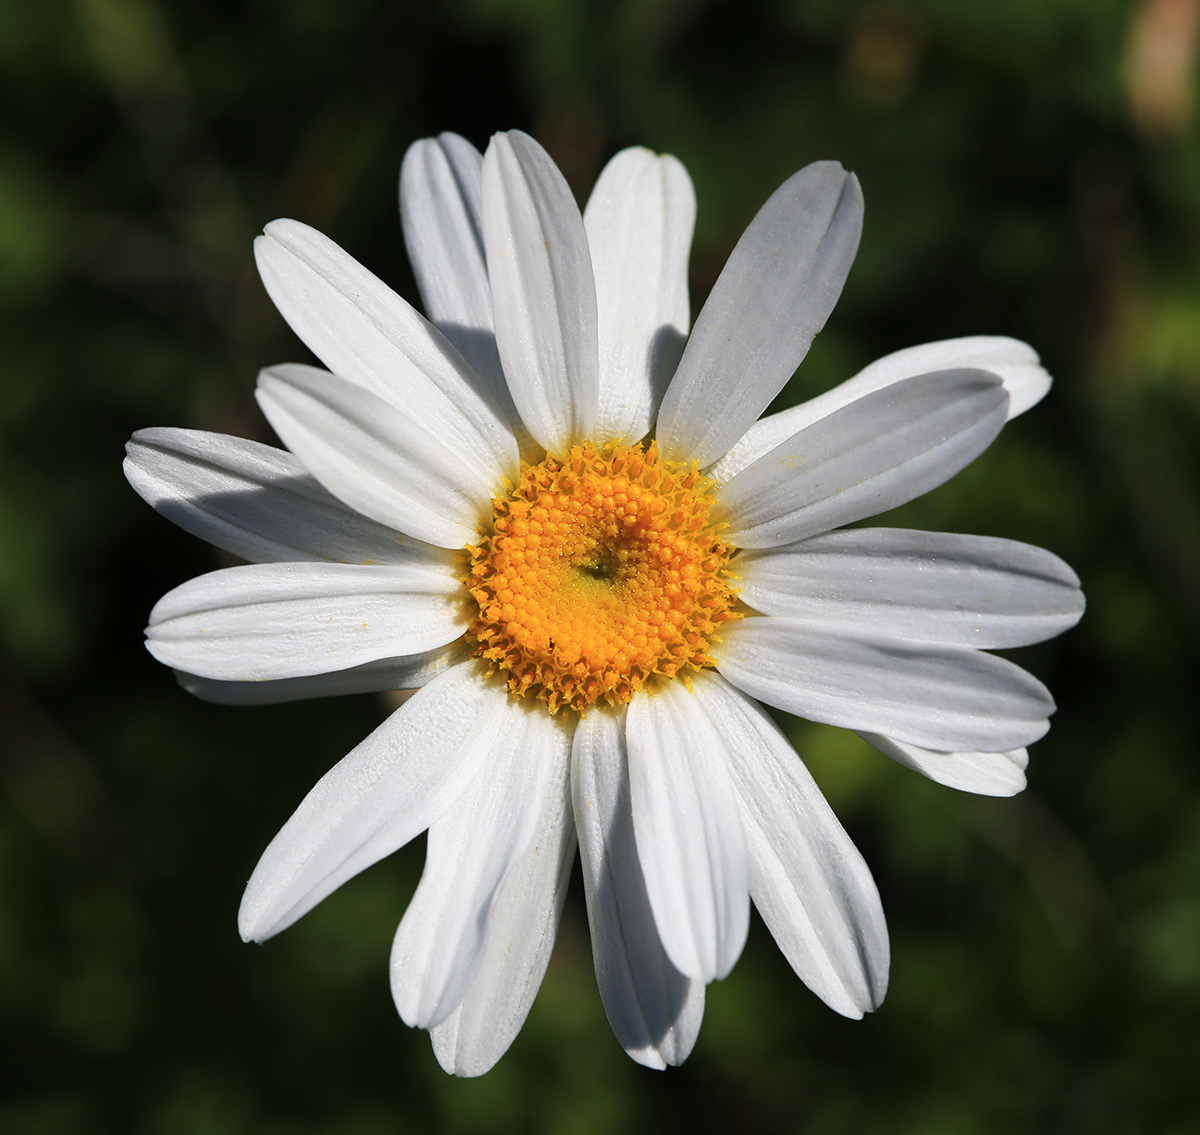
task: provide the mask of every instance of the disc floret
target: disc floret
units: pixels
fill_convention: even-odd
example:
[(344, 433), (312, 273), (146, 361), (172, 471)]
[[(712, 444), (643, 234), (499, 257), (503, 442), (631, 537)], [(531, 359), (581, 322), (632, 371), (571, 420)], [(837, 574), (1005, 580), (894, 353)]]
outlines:
[(708, 648), (721, 624), (738, 616), (732, 609), (737, 594), (727, 583), (726, 570), (734, 548), (722, 542), (710, 515), (715, 485), (695, 467), (661, 460), (655, 443), (598, 447), (585, 441), (560, 459), (551, 454), (539, 463), (523, 465), (516, 488), (495, 497), (492, 533), (471, 550), (467, 586), (479, 610), (466, 638), (474, 653), (505, 674), (512, 695), (545, 700), (552, 714), (564, 707), (583, 711), (598, 701), (614, 704), (628, 701), (654, 677), (679, 677), (713, 664)]

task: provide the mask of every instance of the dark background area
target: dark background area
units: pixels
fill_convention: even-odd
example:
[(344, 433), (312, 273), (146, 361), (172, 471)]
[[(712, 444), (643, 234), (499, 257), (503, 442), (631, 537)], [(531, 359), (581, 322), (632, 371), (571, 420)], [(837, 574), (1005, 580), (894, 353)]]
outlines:
[[(381, 1135), (393, 1132), (794, 1132), (806, 1135), (967, 1135), (1018, 1132), (1179, 1135), (1200, 1131), (1200, 763), (1196, 698), (1200, 594), (1200, 143), (1194, 111), (1198, 0), (206, 0), (0, 0), (0, 1134), (11, 1135)], [(787, 729), (877, 875), (892, 931), (893, 963), (889, 1000), (862, 1023), (837, 1018), (798, 983), (759, 922), (732, 977), (712, 987), (698, 1047), (683, 1069), (654, 1074), (629, 1062), (609, 1034), (594, 985), (581, 893), (572, 894), (546, 982), (521, 1037), (494, 1071), (476, 1082), (445, 1077), (426, 1040), (396, 1018), (387, 989), (387, 947), (422, 865), (421, 841), (366, 872), (265, 948), (242, 945), (234, 925), (241, 889), (260, 852), (315, 779), (382, 719), (383, 701), (368, 697), (248, 709), (209, 706), (187, 697), (141, 647), (141, 626), (159, 594), (222, 561), (140, 502), (120, 474), (123, 442), (142, 425), (187, 425), (271, 440), (250, 396), (258, 367), (305, 356), (257, 284), (249, 242), (265, 222), (284, 214), (318, 226), (415, 302), (395, 211), (398, 162), (413, 139), (452, 128), (483, 147), (492, 131), (516, 126), (540, 138), (583, 198), (606, 157), (634, 142), (677, 154), (689, 168), (700, 200), (692, 279), (695, 313), (745, 223), (782, 178), (813, 159), (837, 159), (860, 175), (868, 209), (862, 249), (839, 307), (779, 405), (811, 396), (902, 345), (968, 334), (1012, 334), (1036, 346), (1056, 387), (962, 475), (893, 518), (911, 526), (1009, 536), (1052, 548), (1079, 570), (1090, 600), (1084, 622), (1062, 639), (1013, 655), (1051, 684), (1060, 705), (1050, 736), (1033, 748), (1028, 792), (1009, 801), (966, 797), (895, 767), (847, 733), (790, 720)]]

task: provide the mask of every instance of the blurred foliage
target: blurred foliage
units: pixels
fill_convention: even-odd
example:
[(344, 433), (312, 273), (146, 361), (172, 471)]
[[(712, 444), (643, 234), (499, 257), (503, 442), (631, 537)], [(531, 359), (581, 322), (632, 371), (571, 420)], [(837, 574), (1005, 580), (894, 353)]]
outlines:
[[(0, 5), (0, 626), (0, 1015), (2, 1135), (370, 1135), (408, 1131), (601, 1133), (651, 1130), (942, 1135), (1030, 1132), (1179, 1135), (1200, 1130), (1200, 764), (1197, 760), (1197, 648), (1200, 626), (1200, 140), (1193, 111), (1198, 0), (207, 0), (5, 0)], [(264, 949), (241, 945), (233, 925), (240, 889), (262, 848), (314, 780), (382, 717), (374, 698), (240, 710), (192, 702), (141, 649), (140, 625), (160, 593), (222, 560), (143, 506), (120, 477), (121, 445), (140, 425), (191, 425), (270, 439), (250, 394), (259, 366), (305, 356), (258, 287), (249, 252), (253, 232), (278, 214), (315, 224), (415, 300), (395, 217), (395, 172), (410, 141), (449, 128), (480, 144), (509, 126), (538, 135), (583, 194), (608, 154), (635, 141), (678, 154), (696, 181), (700, 213), (692, 268), (695, 311), (752, 211), (785, 176), (814, 158), (836, 158), (860, 174), (868, 206), (863, 247), (840, 306), (779, 404), (810, 396), (892, 348), (970, 333), (1008, 333), (1034, 343), (1058, 381), (1050, 397), (949, 485), (901, 512), (908, 525), (1011, 536), (1053, 548), (1080, 571), (1091, 607), (1076, 632), (1018, 656), (1052, 685), (1061, 706), (1049, 737), (1034, 748), (1028, 793), (1011, 800), (969, 799), (894, 767), (848, 734), (791, 720), (786, 726), (877, 874), (894, 938), (891, 995), (867, 1021), (843, 1021), (806, 993), (757, 922), (734, 975), (710, 989), (708, 1018), (689, 1064), (661, 1075), (632, 1065), (611, 1038), (594, 988), (581, 896), (573, 893), (546, 983), (522, 1036), (494, 1072), (475, 1082), (450, 1079), (393, 1013), (385, 979), (388, 941), (421, 869), (420, 843), (365, 873)]]

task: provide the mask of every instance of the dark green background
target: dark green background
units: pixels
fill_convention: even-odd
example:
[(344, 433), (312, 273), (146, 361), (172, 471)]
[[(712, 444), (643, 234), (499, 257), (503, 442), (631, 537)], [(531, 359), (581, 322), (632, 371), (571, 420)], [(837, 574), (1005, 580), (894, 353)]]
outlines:
[[(1188, 49), (1187, 0), (740, 0), (0, 0), (0, 770), (0, 1132), (4, 1135), (381, 1135), (386, 1132), (788, 1131), (807, 1135), (1200, 1132), (1200, 761), (1197, 754), (1197, 643), (1200, 620), (1200, 139), (1190, 117), (1192, 76), (1130, 46)], [(966, 472), (897, 518), (908, 525), (1010, 536), (1053, 548), (1080, 571), (1091, 606), (1077, 631), (1016, 656), (1051, 684), (1061, 706), (1050, 735), (1033, 749), (1029, 792), (1007, 802), (963, 796), (894, 766), (843, 732), (789, 721), (795, 742), (876, 872), (895, 950), (889, 1000), (865, 1022), (841, 1020), (800, 986), (758, 922), (733, 976), (714, 987), (696, 1051), (684, 1069), (654, 1074), (629, 1062), (609, 1035), (594, 986), (581, 895), (573, 891), (550, 972), (524, 1032), (498, 1068), (478, 1082), (452, 1080), (393, 1012), (385, 978), (389, 940), (421, 868), (421, 842), (362, 875), (265, 948), (241, 945), (234, 924), (241, 888), (262, 848), (315, 779), (382, 718), (372, 697), (251, 709), (211, 707), (188, 698), (141, 647), (141, 625), (159, 594), (223, 561), (138, 501), (120, 475), (121, 446), (134, 428), (166, 423), (267, 437), (250, 395), (259, 366), (306, 357), (258, 286), (249, 251), (253, 233), (280, 214), (315, 224), (415, 301), (395, 213), (395, 174), (410, 141), (449, 128), (483, 146), (496, 128), (528, 129), (546, 144), (582, 195), (609, 154), (633, 142), (676, 153), (690, 169), (699, 197), (693, 311), (755, 208), (786, 175), (815, 158), (837, 158), (860, 175), (868, 209), (862, 249), (839, 307), (780, 404), (821, 391), (887, 350), (972, 333), (1011, 333), (1034, 344), (1058, 382)], [(1165, 81), (1165, 110), (1136, 92)]]

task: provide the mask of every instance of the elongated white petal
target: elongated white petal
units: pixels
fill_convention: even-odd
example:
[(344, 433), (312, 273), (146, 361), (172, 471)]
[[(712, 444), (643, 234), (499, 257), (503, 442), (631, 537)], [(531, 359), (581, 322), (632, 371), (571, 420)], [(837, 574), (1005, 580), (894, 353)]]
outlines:
[(1005, 797), (1016, 795), (1026, 787), (1025, 769), (1028, 763), (1028, 751), (1024, 748), (1000, 752), (936, 752), (874, 733), (860, 732), (863, 739), (896, 762), (948, 787), (983, 795)]
[(339, 671), (302, 677), (260, 681), (228, 681), (206, 678), (180, 671), (176, 671), (176, 679), (185, 690), (202, 700), (227, 705), (263, 705), (339, 695), (419, 688), (450, 667), (467, 658), (461, 639), (449, 645), (415, 655), (382, 659)]
[(265, 851), (248, 883), (239, 914), (239, 929), (243, 939), (262, 941), (286, 928), (347, 880), (414, 838), (442, 814), (473, 779), (487, 754), (509, 698), (503, 682), (485, 682), (482, 665), (469, 661), (447, 671), (423, 687), (317, 783)]
[(161, 513), (191, 533), (252, 562), (304, 561), (308, 560), (374, 564), (451, 563), (452, 554), (365, 518), (328, 493), (290, 452), (238, 437), (192, 430), (160, 427), (138, 430), (127, 445), (124, 471), (134, 489)]
[(484, 240), (491, 286), (498, 348), (513, 400), (531, 436), (548, 450), (562, 455), (576, 442), (592, 436), (596, 426), (599, 394), (596, 299), (587, 239), (580, 213), (564, 177), (536, 141), (518, 130), (494, 136), (484, 158), (482, 178)]
[[(841, 396), (854, 397), (905, 378), (945, 369), (976, 369), (989, 371), (1000, 377), (1009, 395), (1008, 418), (1012, 419), (1038, 403), (1048, 392), (1052, 383), (1051, 377), (1042, 366), (1035, 350), (1023, 341), (1001, 336), (971, 336), (918, 345), (896, 351), (870, 364), (843, 386), (855, 387)], [(835, 390), (822, 397), (829, 398)]]
[(270, 223), (255, 243), (256, 262), (269, 295), (295, 332), (332, 372), (363, 386), (420, 422), (435, 437), (491, 483), (516, 474), (518, 466), (517, 444), (501, 413), (476, 374), (446, 339), (405, 301), (328, 238), (298, 221), (281, 220)]
[(543, 810), (529, 848), (508, 873), (493, 903), (479, 968), (463, 1000), (445, 1020), (431, 1030), (431, 1039), (438, 1061), (446, 1071), (464, 1078), (478, 1076), (488, 1071), (507, 1050), (522, 1027), (540, 987), (553, 948), (575, 854), (576, 841), (570, 806), (569, 770), (565, 761), (554, 766), (561, 779), (546, 792)]
[(400, 210), (405, 243), (428, 318), (435, 326), (446, 325), (491, 332), (492, 326), (492, 302), (482, 235), (481, 208), (482, 155), (468, 140), (447, 131), (436, 138), (423, 138), (409, 147), (402, 163), (400, 177)]
[(501, 715), (490, 732), (484, 765), (455, 804), (430, 826), (424, 875), (394, 938), (391, 959), (391, 988), (399, 1014), (410, 1026), (430, 1028), (443, 1022), (463, 999), (481, 962), (491, 909), (502, 884), (535, 839), (547, 808), (547, 795), (566, 792), (570, 742), (569, 726), (549, 715), (541, 703), (529, 704), (506, 697)]
[(475, 466), (433, 436), (420, 421), (356, 384), (311, 367), (293, 364), (267, 369), (260, 374), (256, 398), (275, 431), (327, 490), (358, 512), (385, 525), (441, 547), (456, 548), (477, 540), (499, 482), (488, 481)]
[(652, 1069), (681, 1064), (691, 1052), (703, 1017), (704, 983), (681, 974), (666, 955), (654, 919), (635, 843), (624, 729), (624, 713), (594, 707), (576, 728), (572, 753), (572, 791), (596, 976), (608, 1020), (619, 1043), (634, 1060)]
[(676, 374), (665, 395), (657, 424), (657, 440), (665, 458), (711, 464), (732, 447), (777, 395), (803, 359), (839, 297), (858, 246), (862, 223), (862, 198), (857, 179), (835, 162), (816, 162), (793, 175), (766, 202), (738, 242), (697, 319)]
[(719, 490), (717, 499), (729, 526), (722, 537), (741, 548), (773, 547), (812, 536), (904, 504), (947, 480), (982, 452), (1003, 426), (1007, 396), (997, 377), (981, 371), (947, 371), (906, 380), (868, 395), (803, 430), (742, 471)]
[(695, 217), (695, 197), (690, 178), (679, 160), (638, 147), (620, 151), (601, 172), (583, 214), (595, 277), (598, 324), (599, 362), (599, 415), (594, 440), (634, 442), (648, 434), (666, 388), (679, 362), (689, 327), (688, 260)]
[(693, 678), (694, 692), (722, 740), (742, 806), (750, 866), (749, 881), (751, 897), (782, 951), (805, 984), (835, 1011), (856, 1019), (882, 1003), (888, 981), (889, 947), (883, 909), (869, 869), (789, 742), (763, 709), (716, 674), (705, 670)]
[(998, 538), (886, 528), (841, 530), (768, 550), (746, 552), (735, 560), (740, 599), (763, 614), (812, 619), (856, 626), (887, 635), (919, 641), (996, 648), (1020, 646), (1050, 638), (1078, 622), (1085, 605), (1076, 574), (1054, 554), (1023, 543)]
[(741, 690), (775, 707), (827, 724), (882, 733), (916, 745), (942, 751), (998, 751), (1025, 746), (1045, 734), (1054, 705), (1048, 691), (1036, 679), (1007, 660), (970, 648), (913, 643), (838, 624), (766, 616), (746, 618), (722, 628), (723, 641), (712, 647), (719, 671)]
[(638, 854), (655, 922), (668, 957), (683, 974), (706, 982), (727, 975), (742, 950), (748, 927), (748, 903), (746, 849), (738, 804), (727, 766), (727, 756), (707, 716), (681, 681), (666, 682), (652, 695), (641, 692), (630, 703), (626, 724), (632, 816)]
[(504, 377), (495, 340), (491, 291), (482, 234), (481, 154), (469, 141), (448, 131), (435, 138), (420, 139), (408, 149), (400, 171), (400, 211), (406, 245), (428, 318), (456, 348), (484, 383), (511, 428), (520, 424)]
[(449, 566), (424, 565), (376, 566), (306, 563), (251, 565), (220, 570), (197, 577), (166, 594), (153, 608), (147, 630), (147, 648), (160, 662), (191, 674), (228, 681), (258, 681), (299, 677), (345, 669), (381, 659), (416, 654), (448, 644), (463, 634), (471, 621), (463, 600), (463, 587)]
[(1008, 420), (1024, 412), (1043, 398), (1052, 384), (1049, 374), (1041, 367), (1036, 352), (1024, 342), (1006, 337), (976, 336), (935, 342), (903, 349), (876, 360), (852, 378), (813, 399), (755, 422), (737, 443), (707, 471), (719, 485), (800, 430), (869, 393), (902, 380), (942, 370), (977, 369), (997, 374), (1009, 395)]

